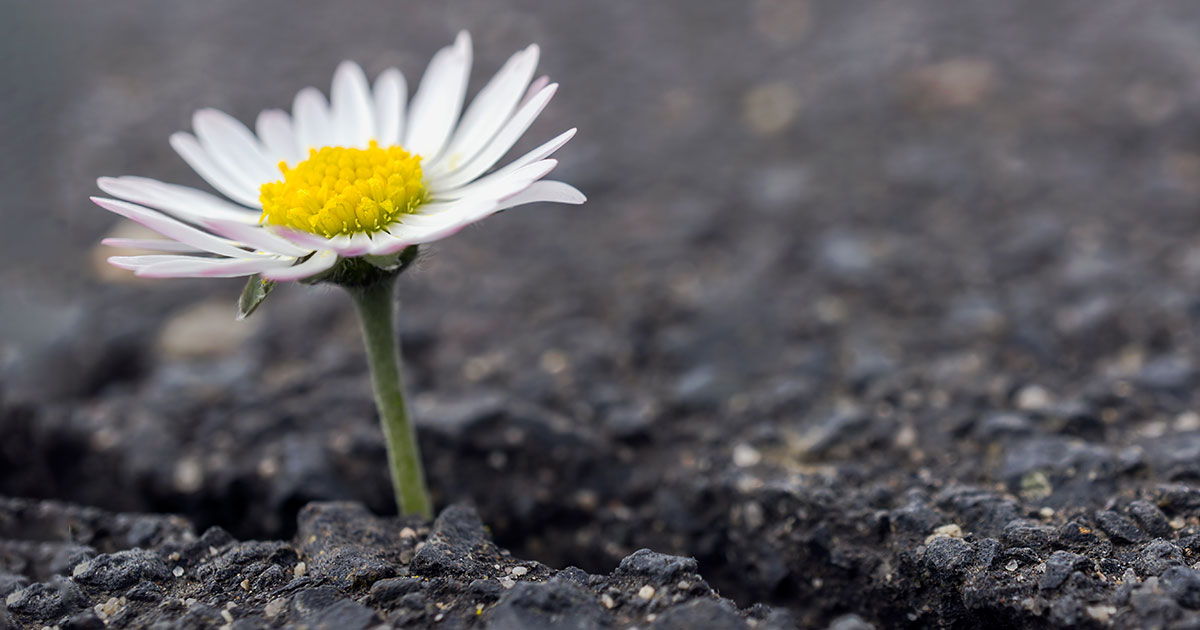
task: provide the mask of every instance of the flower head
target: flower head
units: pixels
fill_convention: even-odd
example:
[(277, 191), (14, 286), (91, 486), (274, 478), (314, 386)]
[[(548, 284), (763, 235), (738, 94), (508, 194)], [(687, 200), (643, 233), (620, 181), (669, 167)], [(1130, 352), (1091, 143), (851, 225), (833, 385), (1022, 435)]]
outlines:
[(114, 198), (92, 198), (98, 205), (147, 226), (167, 239), (105, 239), (106, 244), (162, 253), (111, 257), (108, 262), (146, 277), (232, 277), (258, 274), (270, 281), (318, 279), (341, 260), (360, 257), (379, 265), (412, 246), (443, 239), (467, 225), (513, 206), (540, 201), (580, 204), (586, 198), (566, 183), (544, 179), (558, 162), (548, 158), (575, 134), (572, 128), (504, 166), (493, 170), (546, 106), (558, 87), (544, 78), (533, 80), (539, 53), (536, 44), (514, 54), (462, 112), (472, 55), (469, 35), (464, 32), (433, 57), (410, 102), (403, 75), (395, 67), (382, 72), (371, 87), (360, 66), (344, 61), (334, 73), (330, 99), (311, 86), (298, 92), (291, 113), (270, 109), (259, 114), (254, 132), (232, 117), (213, 109), (198, 110), (193, 119), (194, 135), (182, 131), (171, 136), (171, 145), (196, 172), (226, 198), (191, 188), (139, 177), (100, 178), (97, 185)]

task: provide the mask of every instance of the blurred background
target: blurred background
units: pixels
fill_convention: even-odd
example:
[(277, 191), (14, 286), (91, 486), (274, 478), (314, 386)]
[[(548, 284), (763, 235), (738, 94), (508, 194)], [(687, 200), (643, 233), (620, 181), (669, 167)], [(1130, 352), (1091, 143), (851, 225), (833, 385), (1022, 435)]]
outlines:
[[(219, 107), (250, 123), (261, 108), (287, 107), (298, 88), (313, 84), (325, 90), (338, 60), (356, 59), (371, 75), (397, 64), (414, 84), (430, 55), (462, 28), (473, 32), (476, 50), (472, 92), (514, 51), (532, 41), (543, 46), (542, 70), (564, 85), (558, 97), (527, 137), (527, 145), (574, 125), (581, 133), (562, 153), (557, 177), (578, 184), (593, 200), (583, 208), (523, 208), (442, 247), (436, 262), (468, 277), (482, 270), (458, 261), (466, 250), (496, 250), (521, 261), (556, 260), (540, 273), (570, 275), (576, 266), (620, 267), (661, 264), (647, 282), (679, 282), (726, 258), (733, 277), (706, 280), (740, 282), (778, 254), (855, 271), (884, 249), (903, 259), (910, 235), (943, 250), (919, 252), (933, 261), (921, 271), (962, 276), (973, 272), (952, 262), (954, 253), (978, 248), (996, 222), (1029, 221), (1031, 236), (1102, 238), (1089, 225), (1120, 240), (1188, 225), (1199, 188), (1200, 8), (1191, 2), (923, 0), (887, 2), (821, 0), (540, 2), (529, 1), (167, 3), (132, 0), (102, 3), (8, 1), (0, 36), (0, 182), (5, 195), (0, 216), (0, 339), (6, 356), (52, 341), (94, 315), (88, 305), (118, 291), (122, 298), (111, 317), (131, 316), (149, 303), (190, 301), (207, 294), (234, 295), (236, 281), (141, 282), (131, 291), (125, 273), (105, 269), (93, 244), (117, 225), (117, 218), (88, 203), (97, 175), (135, 174), (205, 187), (166, 144), (170, 132), (190, 128), (190, 114), (199, 107)], [(476, 281), (541, 285), (514, 261)], [(711, 252), (678, 247), (688, 230), (710, 230), (722, 245)]]

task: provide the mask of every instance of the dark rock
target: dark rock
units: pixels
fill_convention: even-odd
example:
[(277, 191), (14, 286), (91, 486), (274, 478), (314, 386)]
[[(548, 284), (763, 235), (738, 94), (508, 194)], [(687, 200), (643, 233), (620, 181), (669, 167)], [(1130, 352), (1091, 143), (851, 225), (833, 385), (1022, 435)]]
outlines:
[(164, 590), (160, 587), (152, 582), (140, 582), (131, 588), (125, 593), (125, 597), (130, 601), (137, 601), (153, 603), (161, 601), (164, 596)]
[(381, 622), (380, 618), (374, 610), (351, 600), (345, 599), (336, 602), (312, 615), (307, 618), (307, 626), (313, 630), (362, 630)]
[(1160, 538), (1170, 537), (1174, 533), (1166, 516), (1156, 505), (1146, 501), (1138, 500), (1130, 503), (1128, 510), (1141, 527), (1152, 536)]
[(1140, 550), (1134, 563), (1140, 573), (1145, 576), (1158, 576), (1169, 567), (1182, 565), (1184, 561), (1184, 555), (1181, 549), (1176, 545), (1164, 540), (1156, 540), (1147, 544)]
[(349, 600), (347, 596), (336, 588), (331, 586), (321, 586), (298, 591), (291, 600), (291, 609), (294, 615), (301, 619), (308, 619), (339, 602)]
[(484, 627), (490, 630), (594, 630), (605, 627), (604, 609), (593, 595), (576, 586), (565, 583), (534, 583), (522, 582), (506, 592), (491, 611)]
[(74, 582), (61, 577), (55, 577), (48, 582), (33, 584), (8, 596), (6, 603), (8, 611), (27, 618), (49, 620), (64, 616), (87, 606), (89, 600)]
[(29, 584), (29, 579), (22, 575), (16, 575), (9, 573), (0, 573), (0, 597), (4, 597), (11, 593), (24, 587)]
[(1039, 583), (1039, 588), (1043, 590), (1051, 590), (1059, 588), (1074, 571), (1089, 571), (1093, 569), (1093, 562), (1086, 557), (1066, 551), (1056, 551), (1046, 561), (1046, 569)]
[(1040, 549), (1049, 545), (1055, 540), (1057, 535), (1056, 530), (1052, 527), (1041, 525), (1033, 521), (1019, 519), (1010, 522), (1004, 526), (1001, 539), (1006, 545), (1017, 547), (1026, 547), (1034, 549)]
[(475, 548), (489, 544), (486, 532), (478, 515), (473, 509), (464, 505), (452, 505), (441, 512), (433, 524), (432, 531), (422, 548), (417, 551), (410, 564), (410, 570), (416, 575), (456, 575), (467, 574), (477, 569), (479, 564), (471, 553)]
[(402, 577), (398, 578), (382, 579), (377, 581), (371, 586), (367, 600), (373, 605), (385, 609), (392, 608), (399, 599), (407, 594), (421, 591), (422, 583), (420, 578)]
[(499, 599), (505, 590), (501, 585), (498, 580), (492, 579), (476, 579), (469, 584), (466, 593), (473, 599), (482, 603), (488, 604), (493, 603)]
[(164, 562), (153, 552), (137, 549), (101, 555), (76, 568), (74, 575), (75, 581), (82, 585), (101, 589), (109, 592), (127, 589), (143, 581), (162, 581), (170, 578), (170, 572)]
[(1106, 510), (1095, 513), (1095, 518), (1099, 527), (1115, 541), (1120, 543), (1133, 544), (1144, 542), (1147, 538), (1145, 534), (1131, 519), (1117, 512)]
[(1186, 567), (1171, 567), (1162, 572), (1160, 579), (1168, 594), (1185, 607), (1192, 609), (1200, 609), (1200, 572)]
[(936, 537), (927, 544), (924, 559), (926, 568), (931, 574), (950, 576), (960, 573), (974, 562), (974, 551), (972, 545), (960, 538), (946, 537)]
[(664, 584), (676, 581), (682, 576), (695, 573), (698, 569), (698, 564), (695, 559), (669, 555), (655, 552), (648, 549), (641, 549), (622, 559), (617, 569), (617, 573), (642, 577), (655, 584)]
[(102, 630), (106, 628), (105, 622), (93, 611), (87, 610), (70, 617), (63, 626), (63, 630)]
[(738, 613), (729, 602), (710, 599), (697, 599), (669, 609), (658, 616), (650, 627), (654, 630), (690, 630), (701, 628), (708, 630), (747, 630), (750, 626)]

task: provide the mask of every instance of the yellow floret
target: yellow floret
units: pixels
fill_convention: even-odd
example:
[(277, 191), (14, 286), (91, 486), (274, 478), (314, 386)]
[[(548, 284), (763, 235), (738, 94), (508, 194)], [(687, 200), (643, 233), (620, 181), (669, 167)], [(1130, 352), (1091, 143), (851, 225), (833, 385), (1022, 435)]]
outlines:
[(260, 189), (260, 201), (263, 207), (262, 222), (296, 229), (328, 237), (341, 234), (370, 233), (381, 231), (401, 215), (415, 210), (427, 199), (419, 157), (398, 146), (381, 148), (372, 140), (367, 149), (328, 147), (310, 150), (309, 157), (291, 169), (284, 162), (279, 165), (284, 175), (283, 180), (266, 183)]

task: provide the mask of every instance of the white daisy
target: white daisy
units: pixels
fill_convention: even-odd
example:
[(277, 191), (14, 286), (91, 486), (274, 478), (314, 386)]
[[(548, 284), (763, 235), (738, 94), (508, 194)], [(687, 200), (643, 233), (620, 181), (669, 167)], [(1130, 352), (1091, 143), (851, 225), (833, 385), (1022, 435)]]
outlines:
[(270, 109), (259, 114), (254, 132), (226, 113), (208, 108), (194, 113), (194, 134), (179, 131), (170, 138), (171, 145), (198, 174), (228, 199), (187, 187), (140, 177), (99, 178), (98, 187), (115, 198), (92, 198), (99, 206), (138, 222), (169, 239), (105, 239), (107, 245), (154, 251), (160, 254), (110, 257), (108, 262), (146, 277), (232, 277), (259, 274), (272, 282), (309, 279), (329, 271), (341, 258), (367, 257), (374, 262), (399, 253), (409, 247), (442, 239), (492, 214), (517, 205), (541, 201), (580, 204), (586, 198), (569, 184), (543, 179), (558, 163), (549, 157), (576, 133), (573, 128), (495, 171), (491, 171), (547, 105), (557, 88), (544, 77), (533, 80), (540, 49), (534, 44), (512, 56), (462, 112), (472, 57), (470, 36), (464, 32), (432, 58), (412, 99), (408, 101), (405, 77), (395, 67), (382, 72), (371, 87), (358, 64), (343, 61), (334, 74), (330, 99), (311, 86), (297, 93), (291, 113)]

